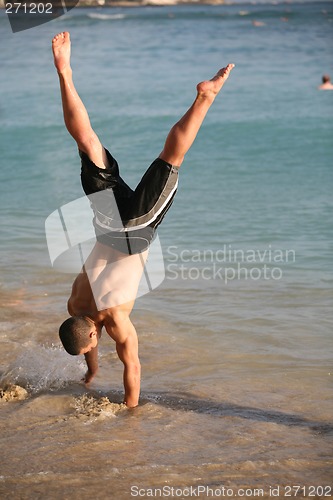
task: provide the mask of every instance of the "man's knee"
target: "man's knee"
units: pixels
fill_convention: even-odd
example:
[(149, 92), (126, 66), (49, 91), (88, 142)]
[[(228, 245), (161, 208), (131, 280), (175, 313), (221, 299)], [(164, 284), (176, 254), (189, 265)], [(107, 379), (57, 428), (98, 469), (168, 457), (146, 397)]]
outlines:
[(184, 160), (185, 156), (177, 154), (177, 155), (173, 152), (166, 149), (162, 149), (164, 150), (160, 153), (159, 158), (160, 158), (166, 162), (176, 167), (180, 167)]
[(80, 151), (84, 152), (94, 164), (101, 168), (107, 168), (108, 162), (105, 150), (102, 145), (98, 137), (92, 129), (88, 131), (82, 131), (82, 133), (79, 133), (76, 139), (77, 144)]

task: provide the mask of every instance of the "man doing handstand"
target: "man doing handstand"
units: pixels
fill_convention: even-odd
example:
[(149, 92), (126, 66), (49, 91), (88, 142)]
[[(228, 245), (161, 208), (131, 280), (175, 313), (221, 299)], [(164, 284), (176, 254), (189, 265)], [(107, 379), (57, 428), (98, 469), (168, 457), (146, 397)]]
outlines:
[(98, 369), (97, 345), (103, 327), (116, 344), (117, 353), (124, 366), (124, 403), (129, 407), (136, 407), (139, 401), (141, 368), (138, 353), (138, 338), (130, 317), (142, 272), (155, 231), (171, 204), (177, 189), (178, 171), (199, 130), (208, 110), (227, 79), (234, 65), (230, 64), (220, 70), (211, 80), (197, 84), (197, 95), (192, 105), (181, 119), (173, 126), (168, 135), (163, 150), (149, 168), (133, 192), (120, 176), (117, 162), (103, 146), (92, 128), (87, 112), (74, 86), (70, 64), (70, 37), (67, 31), (55, 36), (52, 41), (54, 60), (59, 77), (65, 125), (77, 144), (82, 164), (81, 174), (82, 186), (91, 203), (94, 214), (93, 222), (96, 235), (96, 243), (81, 272), (74, 281), (68, 304), (69, 317), (60, 327), (59, 334), (64, 347), (72, 355), (84, 354), (88, 369), (84, 378), (86, 385), (92, 380)]

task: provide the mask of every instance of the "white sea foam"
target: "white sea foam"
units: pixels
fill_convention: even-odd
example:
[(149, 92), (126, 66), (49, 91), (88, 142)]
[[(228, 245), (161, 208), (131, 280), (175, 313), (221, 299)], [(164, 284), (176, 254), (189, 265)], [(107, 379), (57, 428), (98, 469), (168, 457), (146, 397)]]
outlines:
[(85, 394), (75, 399), (74, 405), (76, 416), (81, 418), (85, 418), (89, 417), (89, 422), (94, 421), (96, 418), (103, 419), (111, 417), (114, 417), (121, 411), (127, 410), (127, 407), (123, 404), (116, 403), (112, 402), (106, 397), (95, 397)]
[(84, 364), (81, 360), (71, 357), (61, 348), (57, 346), (48, 347), (32, 345), (28, 344), (3, 374), (0, 380), (0, 386), (7, 384), (17, 384), (26, 388), (29, 392), (36, 393), (45, 390), (57, 390), (65, 386), (74, 381), (79, 381), (82, 377), (84, 373)]

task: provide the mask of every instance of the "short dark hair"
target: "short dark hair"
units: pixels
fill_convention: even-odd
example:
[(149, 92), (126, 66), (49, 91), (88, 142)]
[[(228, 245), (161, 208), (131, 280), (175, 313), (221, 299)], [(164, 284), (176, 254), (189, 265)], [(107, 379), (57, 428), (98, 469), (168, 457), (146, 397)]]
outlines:
[(323, 75), (322, 79), (323, 83), (331, 82), (330, 81), (330, 76), (326, 74), (324, 75)]
[(59, 329), (59, 335), (64, 348), (69, 354), (74, 355), (78, 355), (82, 349), (88, 346), (90, 341), (90, 333), (92, 328), (92, 324), (86, 318), (82, 317), (70, 317), (62, 323)]

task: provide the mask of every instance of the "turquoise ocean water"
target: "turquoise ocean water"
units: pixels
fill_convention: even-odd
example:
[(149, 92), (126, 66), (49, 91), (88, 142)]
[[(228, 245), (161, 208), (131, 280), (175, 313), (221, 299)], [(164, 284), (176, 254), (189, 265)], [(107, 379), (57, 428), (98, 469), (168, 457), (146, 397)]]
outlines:
[[(280, 499), (288, 485), (301, 485), (304, 498), (312, 496), (309, 487), (329, 486), (332, 482), (332, 293), (333, 91), (317, 91), (323, 73), (333, 74), (333, 3), (310, 3), (171, 6), (167, 7), (74, 9), (69, 14), (36, 28), (12, 35), (4, 10), (0, 12), (1, 64), (0, 137), (1, 159), (1, 246), (0, 331), (2, 346), (0, 373), (3, 382), (16, 383), (28, 389), (29, 397), (22, 401), (0, 402), (2, 433), (0, 488), (3, 498), (132, 498), (135, 488), (209, 486), (215, 489), (228, 485), (236, 498), (240, 488), (261, 488), (268, 499), (271, 487), (280, 487)], [(89, 392), (78, 382), (84, 370), (83, 361), (68, 357), (60, 348), (56, 329), (66, 316), (66, 303), (74, 276), (51, 269), (44, 228), (46, 218), (59, 207), (82, 196), (79, 176), (80, 166), (74, 142), (64, 129), (57, 78), (49, 48), (52, 36), (63, 29), (71, 32), (74, 79), (97, 134), (118, 160), (124, 179), (133, 187), (161, 149), (168, 130), (194, 100), (196, 83), (208, 78), (229, 61), (236, 64), (229, 81), (217, 99), (181, 169), (179, 190), (173, 205), (159, 231), (167, 277), (159, 288), (138, 300), (132, 319), (138, 331), (143, 372), (141, 406), (134, 412), (124, 411), (117, 403), (122, 399), (121, 367), (112, 344), (104, 335), (100, 351), (101, 371)]]

